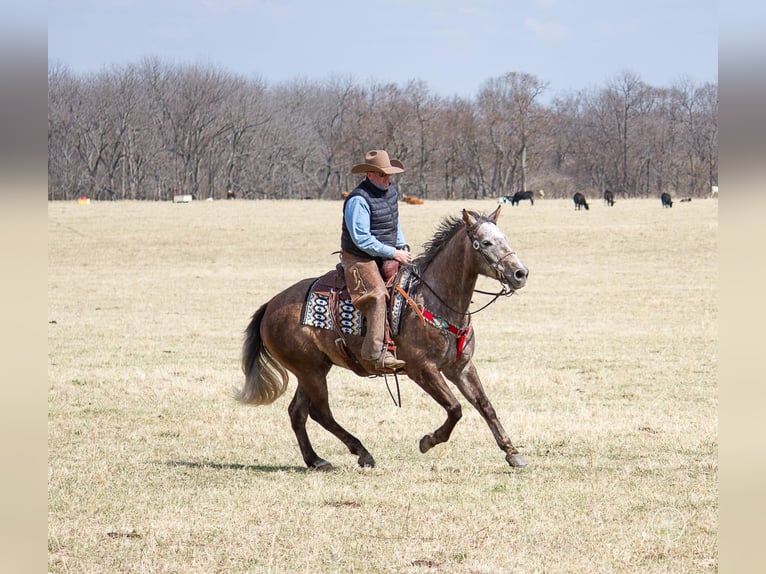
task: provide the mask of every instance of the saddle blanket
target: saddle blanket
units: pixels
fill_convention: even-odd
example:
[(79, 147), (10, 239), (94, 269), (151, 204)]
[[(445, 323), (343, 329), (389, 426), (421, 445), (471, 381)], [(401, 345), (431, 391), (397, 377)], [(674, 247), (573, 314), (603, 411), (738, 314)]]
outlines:
[[(350, 335), (363, 335), (363, 317), (361, 312), (354, 307), (350, 299), (342, 299), (338, 297), (332, 297), (332, 293), (322, 293), (310, 290), (306, 301), (302, 320), (302, 324), (335, 331), (337, 319), (338, 331)], [(337, 313), (331, 310), (331, 299), (337, 300)]]
[[(366, 322), (361, 312), (353, 304), (346, 288), (342, 270), (337, 268), (316, 280), (309, 290), (303, 307), (301, 324), (331, 330), (339, 331), (344, 334), (363, 336), (365, 332)], [(404, 297), (395, 289), (392, 295), (389, 317), (388, 317), (393, 334), (398, 334), (401, 316), (405, 307)], [(396, 278), (395, 283), (407, 292), (414, 277), (409, 269), (402, 268)]]

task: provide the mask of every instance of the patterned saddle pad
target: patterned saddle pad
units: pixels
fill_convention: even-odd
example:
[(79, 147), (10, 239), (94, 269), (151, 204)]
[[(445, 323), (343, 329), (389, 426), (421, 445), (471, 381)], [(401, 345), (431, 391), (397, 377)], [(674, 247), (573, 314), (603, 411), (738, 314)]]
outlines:
[[(361, 312), (352, 303), (346, 287), (342, 268), (338, 265), (335, 269), (316, 279), (308, 291), (301, 314), (301, 323), (309, 326), (338, 331), (344, 334), (361, 336), (365, 334), (366, 323)], [(407, 268), (403, 267), (399, 270), (392, 287), (388, 320), (393, 334), (398, 334), (401, 316), (405, 307), (405, 299), (394, 286), (398, 285), (407, 293), (413, 281), (413, 273)]]

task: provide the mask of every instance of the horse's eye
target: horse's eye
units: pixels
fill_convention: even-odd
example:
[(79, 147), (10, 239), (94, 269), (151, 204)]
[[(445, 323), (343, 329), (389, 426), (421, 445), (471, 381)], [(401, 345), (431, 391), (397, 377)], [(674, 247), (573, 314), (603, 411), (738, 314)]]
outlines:
[(484, 247), (488, 247), (492, 246), (492, 242), (489, 240), (486, 240), (482, 241), (482, 246)]

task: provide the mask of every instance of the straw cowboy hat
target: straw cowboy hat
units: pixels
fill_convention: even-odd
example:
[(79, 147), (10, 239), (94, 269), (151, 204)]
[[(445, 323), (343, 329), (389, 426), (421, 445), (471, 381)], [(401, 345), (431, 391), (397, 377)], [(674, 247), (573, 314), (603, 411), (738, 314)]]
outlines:
[(388, 154), (385, 150), (370, 150), (365, 155), (365, 162), (353, 166), (350, 172), (354, 174), (370, 172), (381, 172), (388, 175), (405, 172), (403, 164), (397, 160), (390, 160)]

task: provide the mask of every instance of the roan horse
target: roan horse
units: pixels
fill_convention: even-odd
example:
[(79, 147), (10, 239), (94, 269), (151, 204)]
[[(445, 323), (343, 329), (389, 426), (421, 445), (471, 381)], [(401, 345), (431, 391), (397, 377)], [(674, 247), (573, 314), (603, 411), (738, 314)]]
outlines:
[[(420, 453), (448, 440), (462, 413), (461, 406), (444, 379), (450, 380), (484, 418), (510, 466), (519, 467), (527, 464), (511, 442), (485, 392), (472, 359), (475, 343), (469, 308), (479, 274), (494, 278), (502, 284), (502, 291), (494, 295), (509, 295), (526, 285), (528, 271), (511, 247), (507, 237), (496, 224), (500, 211), (499, 207), (488, 216), (464, 210), (461, 217), (446, 218), (420, 255), (415, 258), (411, 266), (417, 285), (410, 293), (412, 303), (402, 315), (398, 334), (394, 335), (398, 357), (406, 361), (406, 374), (447, 411), (447, 418), (440, 427), (419, 439)], [(260, 405), (272, 403), (287, 390), (289, 370), (297, 379), (297, 388), (288, 409), (291, 424), (306, 466), (313, 469), (330, 470), (333, 465), (316, 454), (308, 437), (306, 425), (309, 416), (346, 445), (361, 467), (374, 467), (375, 461), (363, 444), (336, 421), (329, 406), (327, 375), (333, 365), (350, 368), (336, 344), (337, 335), (333, 331), (302, 324), (300, 318), (306, 295), (314, 279), (304, 279), (278, 294), (255, 312), (245, 332), (242, 354), (242, 367), (246, 381), (235, 397), (242, 403)], [(363, 337), (350, 335), (347, 342), (351, 353), (358, 354)]]

